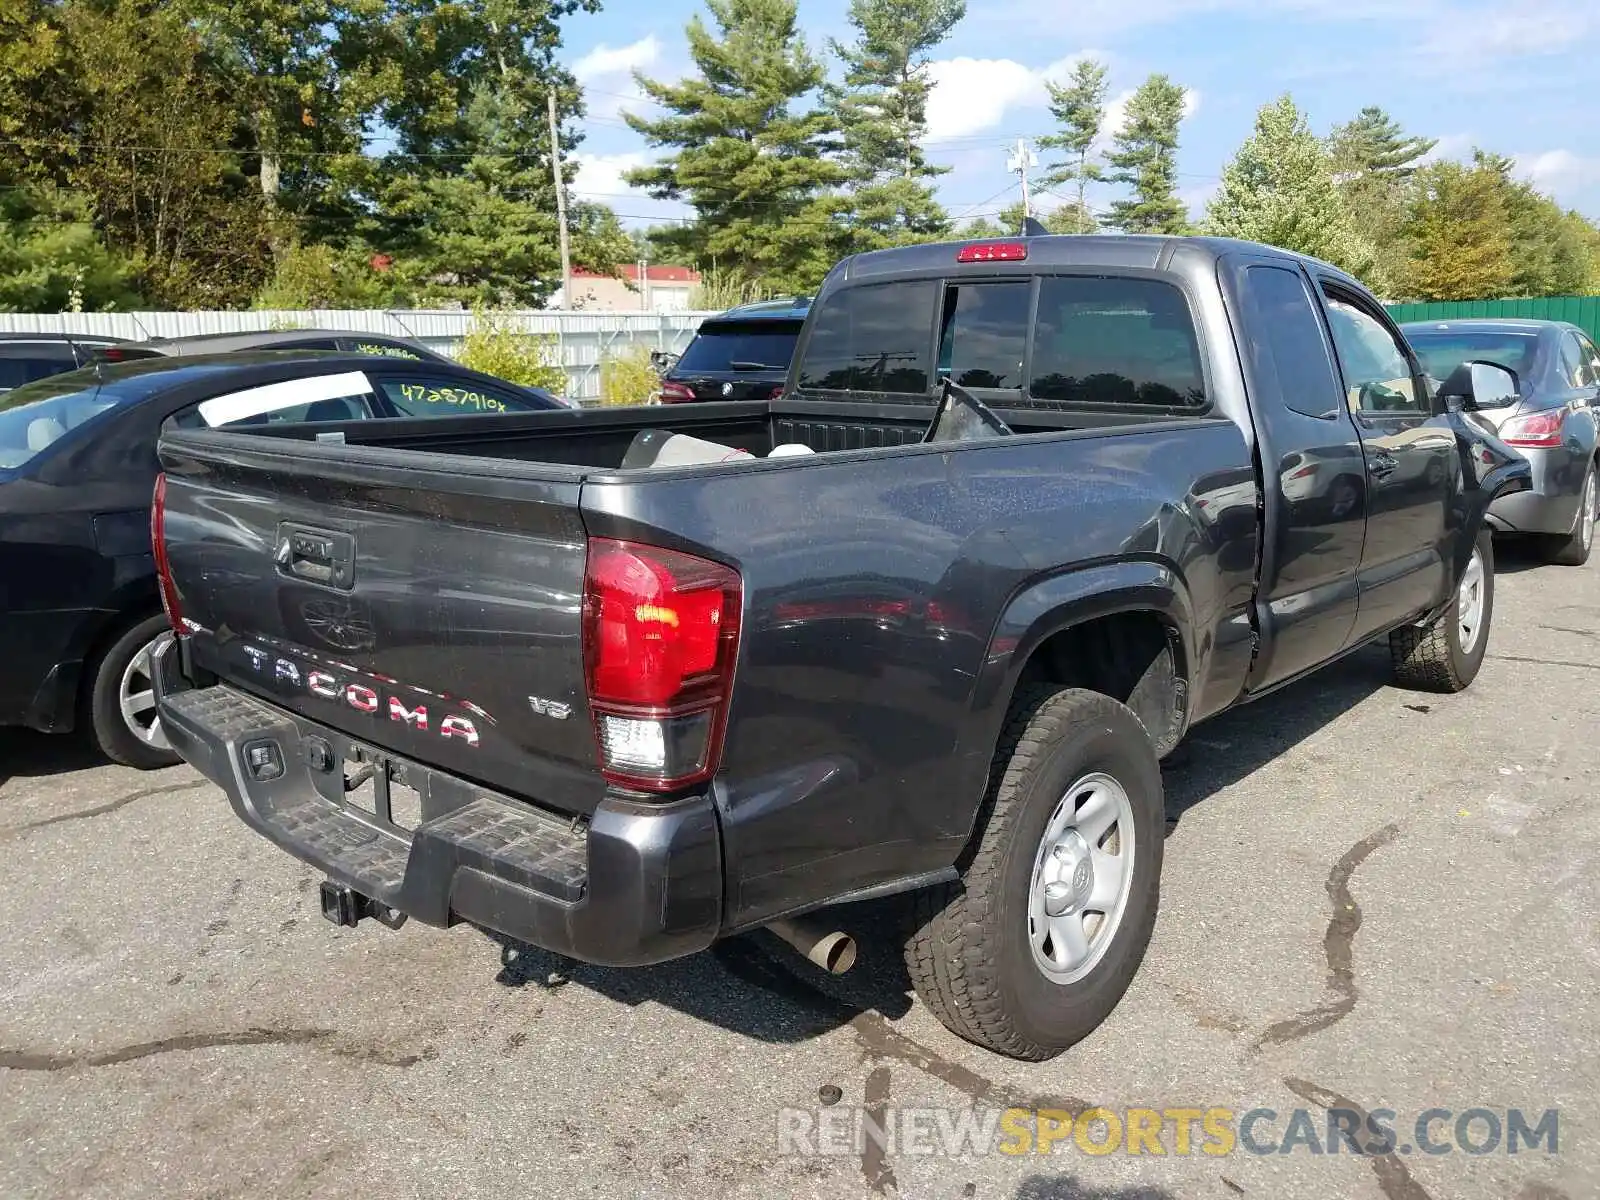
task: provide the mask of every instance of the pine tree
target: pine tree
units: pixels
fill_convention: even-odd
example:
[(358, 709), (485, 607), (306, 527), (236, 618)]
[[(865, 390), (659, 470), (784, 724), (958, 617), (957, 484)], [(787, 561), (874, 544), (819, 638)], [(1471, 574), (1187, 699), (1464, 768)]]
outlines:
[(931, 87), (927, 67), (929, 51), (943, 41), (965, 13), (965, 0), (851, 0), (849, 19), (858, 36), (849, 46), (833, 40), (831, 47), (845, 69), (842, 83), (826, 88), (827, 102), (840, 129), (841, 163), (849, 181), (849, 207), (841, 214), (850, 229), (849, 248), (857, 252), (935, 238), (947, 232), (949, 222), (928, 181), (949, 170), (928, 163), (920, 144), (926, 132), (926, 106)]
[(1107, 156), (1111, 181), (1128, 185), (1133, 191), (1132, 199), (1120, 199), (1111, 203), (1111, 224), (1129, 233), (1182, 233), (1188, 229), (1188, 215), (1176, 192), (1176, 155), (1184, 105), (1185, 90), (1163, 74), (1151, 75), (1135, 92), (1126, 106), (1124, 123), (1113, 139), (1114, 150)]
[(1288, 94), (1258, 110), (1254, 131), (1224, 169), (1220, 190), (1208, 207), (1205, 231), (1215, 235), (1257, 241), (1328, 261), (1360, 276), (1371, 267), (1371, 251), (1353, 231), (1341, 194), (1334, 186), (1331, 157)]
[(1334, 128), (1329, 140), (1335, 172), (1342, 178), (1351, 175), (1381, 174), (1396, 178), (1408, 177), (1416, 172), (1418, 161), (1434, 148), (1437, 140), (1405, 134), (1400, 126), (1379, 106), (1366, 106), (1352, 121)]
[(808, 290), (818, 283), (836, 257), (840, 227), (833, 217), (841, 203), (825, 191), (843, 179), (842, 169), (822, 153), (835, 124), (826, 112), (796, 108), (804, 98), (822, 85), (824, 72), (798, 32), (795, 0), (707, 0), (715, 33), (696, 15), (685, 30), (698, 75), (674, 84), (638, 77), (639, 85), (667, 114), (655, 119), (625, 113), (627, 122), (653, 146), (671, 148), (670, 157), (628, 173), (628, 181), (660, 199), (686, 200), (696, 211), (696, 220), (670, 233), (670, 245), (694, 261), (779, 290)]
[(1415, 199), (1417, 164), (1437, 143), (1432, 139), (1408, 135), (1383, 109), (1368, 105), (1352, 121), (1334, 128), (1327, 142), (1335, 180), (1354, 231), (1372, 250), (1372, 263), (1367, 282), (1385, 293), (1397, 287), (1408, 271), (1405, 229), (1408, 212)]
[(1047, 163), (1043, 182), (1047, 187), (1073, 183), (1076, 188), (1076, 203), (1070, 211), (1076, 219), (1074, 227), (1060, 232), (1087, 233), (1095, 228), (1087, 203), (1087, 185), (1104, 179), (1104, 172), (1093, 152), (1104, 123), (1107, 86), (1107, 69), (1103, 63), (1084, 58), (1076, 64), (1066, 85), (1047, 82), (1052, 114), (1061, 131), (1039, 139), (1040, 148), (1061, 151), (1063, 158)]

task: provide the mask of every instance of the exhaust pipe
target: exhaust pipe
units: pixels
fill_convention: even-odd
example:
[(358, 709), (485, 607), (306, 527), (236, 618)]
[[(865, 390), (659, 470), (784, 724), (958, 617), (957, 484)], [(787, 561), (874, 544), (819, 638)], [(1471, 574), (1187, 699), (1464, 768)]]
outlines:
[(856, 943), (849, 934), (805, 917), (774, 920), (766, 927), (816, 965), (832, 974), (843, 974), (854, 966), (857, 956)]

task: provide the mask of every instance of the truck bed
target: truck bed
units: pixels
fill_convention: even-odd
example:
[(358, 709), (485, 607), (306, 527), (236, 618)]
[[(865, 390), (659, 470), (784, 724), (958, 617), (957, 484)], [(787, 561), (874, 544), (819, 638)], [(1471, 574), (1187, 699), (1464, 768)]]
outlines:
[[(1028, 630), (994, 627), (1011, 596), (1045, 578), (1064, 599), (1082, 588), (1177, 590), (1188, 607), (1173, 626), (1219, 633), (1183, 650), (1195, 664), (1194, 714), (1235, 700), (1250, 660), (1250, 602), (1258, 547), (1251, 451), (1233, 422), (1204, 418), (1108, 423), (1077, 413), (1009, 413), (1021, 436), (920, 446), (928, 407), (755, 403), (348, 425), (343, 444), (209, 430), (164, 435), (166, 549), (187, 626), (186, 653), (193, 672), (335, 731), (342, 743), (421, 763), (560, 817), (593, 815), (610, 793), (600, 771), (581, 644), (586, 562), (592, 538), (660, 546), (730, 566), (742, 577), (743, 610), (736, 673), (715, 793), (727, 862), (729, 919), (735, 926), (814, 896), (945, 867), (968, 834), (1002, 717), (1000, 683)], [(824, 454), (643, 471), (616, 469), (640, 428), (668, 428), (764, 455), (776, 441), (803, 441)]]
[[(305, 441), (337, 432), (347, 444), (612, 470), (618, 469), (634, 437), (642, 430), (666, 430), (724, 444), (762, 458), (777, 444), (801, 442), (820, 454), (919, 444), (934, 413), (930, 405), (897, 403), (835, 403), (779, 400), (696, 404), (396, 420), (264, 427), (251, 433)], [(999, 414), (1017, 434), (1039, 434), (1174, 423), (1175, 418), (1165, 415), (1001, 409)]]

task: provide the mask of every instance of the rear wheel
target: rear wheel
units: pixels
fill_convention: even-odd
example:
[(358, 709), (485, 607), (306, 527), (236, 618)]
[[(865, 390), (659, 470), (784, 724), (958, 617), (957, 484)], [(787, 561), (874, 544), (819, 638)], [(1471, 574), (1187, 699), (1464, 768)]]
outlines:
[(1547, 557), (1554, 564), (1580, 566), (1588, 561), (1594, 540), (1597, 512), (1597, 481), (1595, 465), (1591, 463), (1586, 474), (1577, 515), (1572, 532), (1565, 537), (1557, 536), (1548, 540)]
[(1451, 605), (1426, 626), (1406, 626), (1390, 633), (1391, 665), (1397, 682), (1405, 687), (1448, 694), (1464, 690), (1477, 675), (1485, 654), (1493, 615), (1494, 571), (1492, 535), (1487, 529), (1480, 533)]
[(173, 752), (161, 728), (155, 705), (151, 667), (151, 652), (154, 643), (169, 627), (165, 616), (158, 615), (142, 620), (126, 629), (103, 652), (93, 667), (87, 699), (90, 732), (99, 749), (114, 762), (146, 770), (173, 765), (181, 759)]
[(1152, 742), (1130, 709), (1100, 693), (1042, 685), (1018, 694), (996, 755), (982, 829), (958, 882), (916, 896), (916, 928), (906, 947), (907, 968), (922, 1000), (953, 1032), (988, 1049), (1020, 1059), (1045, 1060), (1090, 1034), (1116, 1007), (1142, 960), (1155, 921), (1164, 832), (1161, 778)]

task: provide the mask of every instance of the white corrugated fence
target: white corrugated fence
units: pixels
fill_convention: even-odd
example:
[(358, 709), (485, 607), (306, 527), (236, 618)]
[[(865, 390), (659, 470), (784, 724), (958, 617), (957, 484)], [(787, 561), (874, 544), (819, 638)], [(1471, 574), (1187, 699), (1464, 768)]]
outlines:
[[(460, 310), (251, 310), (245, 311), (60, 313), (54, 314), (0, 313), (0, 333), (60, 332), (112, 336), (134, 340), (202, 334), (314, 328), (405, 337), (452, 356), (473, 323), (472, 312)], [(518, 329), (556, 336), (561, 362), (569, 377), (569, 395), (579, 399), (592, 399), (599, 395), (599, 365), (605, 356), (632, 344), (681, 353), (708, 312), (603, 312), (515, 310), (505, 314)]]

